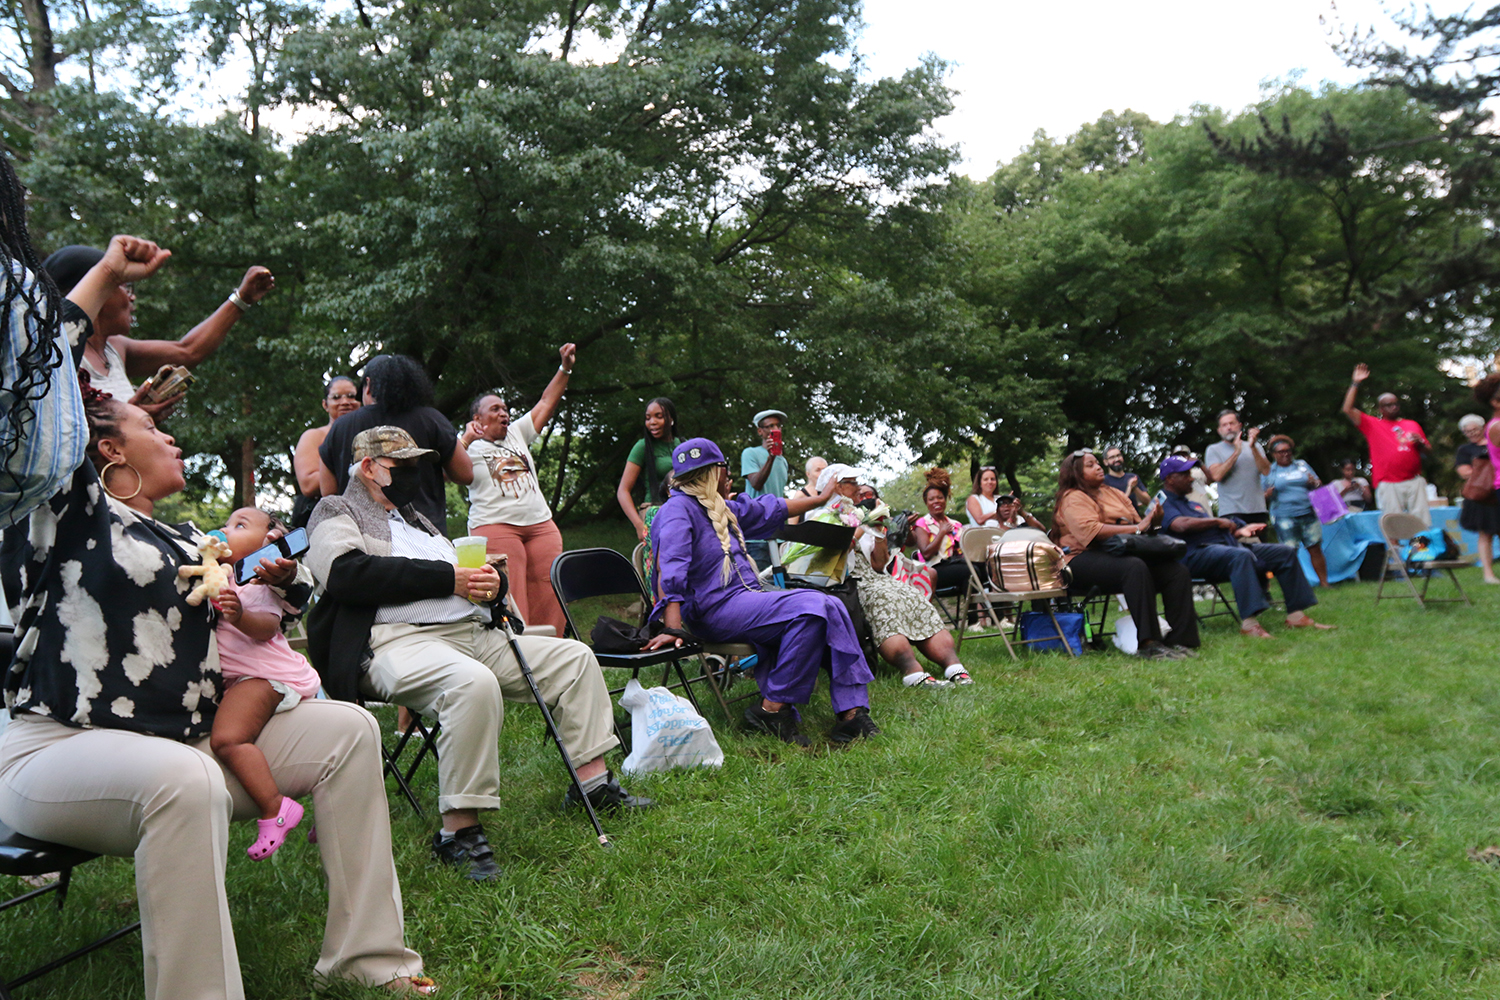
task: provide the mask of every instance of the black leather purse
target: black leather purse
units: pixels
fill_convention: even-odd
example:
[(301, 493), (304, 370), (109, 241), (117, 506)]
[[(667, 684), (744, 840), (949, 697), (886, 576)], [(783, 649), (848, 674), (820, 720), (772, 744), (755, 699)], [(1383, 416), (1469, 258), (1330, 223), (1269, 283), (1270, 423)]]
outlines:
[(1183, 540), (1166, 534), (1148, 534), (1123, 533), (1110, 536), (1103, 541), (1099, 550), (1114, 556), (1133, 556), (1148, 561), (1178, 560), (1186, 552), (1187, 546)]

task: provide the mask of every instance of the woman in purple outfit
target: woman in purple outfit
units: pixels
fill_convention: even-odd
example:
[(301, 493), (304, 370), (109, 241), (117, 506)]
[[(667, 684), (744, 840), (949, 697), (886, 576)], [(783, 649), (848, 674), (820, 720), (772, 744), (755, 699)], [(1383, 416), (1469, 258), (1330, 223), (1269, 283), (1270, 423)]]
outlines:
[[(841, 743), (880, 732), (869, 714), (866, 687), (873, 678), (847, 611), (836, 597), (814, 590), (763, 591), (745, 551), (744, 536), (771, 538), (788, 518), (827, 503), (836, 485), (832, 483), (816, 497), (799, 497), (789, 501), (771, 496), (730, 498), (727, 464), (719, 448), (709, 439), (694, 438), (677, 445), (672, 454), (672, 491), (651, 525), (659, 590), (668, 628), (687, 629), (708, 641), (746, 641), (756, 646), (761, 665), (755, 675), (764, 701), (744, 712), (749, 727), (801, 746), (810, 744), (800, 729), (795, 705), (808, 703), (821, 669), (829, 667), (832, 706), (838, 717), (829, 738)], [(658, 648), (681, 640), (663, 632), (646, 648)]]

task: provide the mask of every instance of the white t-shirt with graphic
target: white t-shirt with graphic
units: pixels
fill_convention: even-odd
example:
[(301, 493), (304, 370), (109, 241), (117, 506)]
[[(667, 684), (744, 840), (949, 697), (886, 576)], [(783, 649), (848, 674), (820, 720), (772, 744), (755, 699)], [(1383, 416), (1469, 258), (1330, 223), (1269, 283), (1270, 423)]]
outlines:
[(520, 527), (534, 525), (551, 519), (552, 513), (543, 495), (535, 473), (535, 461), (528, 446), (539, 436), (528, 413), (511, 422), (505, 439), (497, 444), (480, 438), (468, 446), (467, 451), (473, 463), (474, 480), (469, 489), (470, 508), (468, 530), (472, 532), (481, 525), (504, 524)]

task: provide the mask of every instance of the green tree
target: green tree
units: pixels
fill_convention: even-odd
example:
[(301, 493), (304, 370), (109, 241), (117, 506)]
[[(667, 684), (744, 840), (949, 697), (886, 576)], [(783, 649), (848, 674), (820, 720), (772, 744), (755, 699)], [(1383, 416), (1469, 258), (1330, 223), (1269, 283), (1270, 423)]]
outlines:
[[(1336, 411), (1353, 363), (1364, 358), (1380, 373), (1381, 386), (1408, 395), (1411, 415), (1429, 421), (1449, 408), (1462, 386), (1439, 370), (1442, 359), (1494, 350), (1484, 317), (1489, 278), (1488, 235), (1480, 219), (1410, 166), (1412, 156), (1434, 155), (1435, 110), (1389, 88), (1328, 89), (1316, 94), (1289, 87), (1246, 115), (1231, 117), (1205, 107), (1174, 123), (1156, 124), (1130, 113), (1106, 116), (1062, 144), (1043, 137), (967, 199), (960, 230), (977, 252), (963, 279), (966, 298), (983, 312), (993, 355), (1010, 362), (988, 373), (998, 380), (1018, 368), (1033, 380), (1031, 395), (1018, 403), (1016, 416), (979, 433), (1006, 469), (1042, 453), (1046, 428), (1066, 428), (1069, 448), (1115, 441), (1154, 460), (1165, 445), (1182, 441), (1201, 451), (1223, 406), (1239, 407), (1248, 421), (1293, 434), (1306, 455), (1323, 465), (1359, 441)], [(1319, 155), (1339, 169), (1310, 169)]]

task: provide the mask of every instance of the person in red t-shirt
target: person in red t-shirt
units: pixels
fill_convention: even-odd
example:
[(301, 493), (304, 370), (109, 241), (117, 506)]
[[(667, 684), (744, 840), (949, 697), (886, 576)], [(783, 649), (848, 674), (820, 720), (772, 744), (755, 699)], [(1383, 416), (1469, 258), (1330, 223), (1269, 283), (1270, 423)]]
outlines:
[(1422, 428), (1414, 421), (1400, 418), (1400, 402), (1393, 393), (1384, 393), (1376, 400), (1380, 415), (1378, 419), (1362, 412), (1355, 404), (1359, 387), (1371, 374), (1364, 362), (1354, 368), (1351, 384), (1344, 397), (1342, 411), (1366, 438), (1370, 451), (1376, 503), (1381, 512), (1400, 511), (1416, 515), (1430, 526), (1431, 518), (1427, 495), (1427, 483), (1421, 474), (1421, 460), (1430, 447)]

